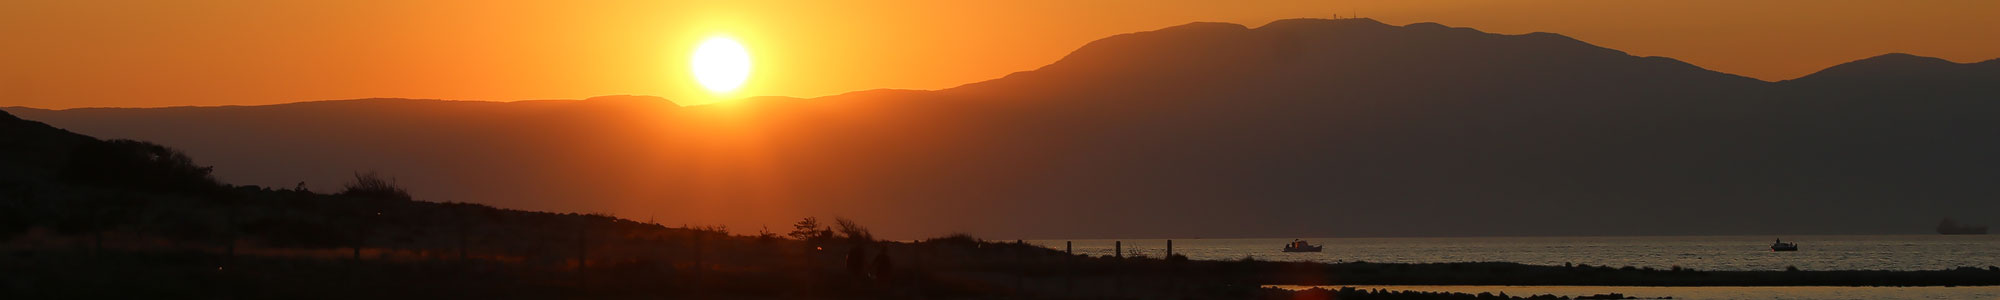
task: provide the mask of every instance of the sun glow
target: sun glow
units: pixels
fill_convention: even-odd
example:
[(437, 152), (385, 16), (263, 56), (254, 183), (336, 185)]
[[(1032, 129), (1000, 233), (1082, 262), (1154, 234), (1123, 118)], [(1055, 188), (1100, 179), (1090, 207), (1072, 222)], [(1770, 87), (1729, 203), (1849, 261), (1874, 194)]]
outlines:
[(725, 94), (739, 89), (748, 78), (751, 69), (751, 65), (749, 53), (743, 45), (731, 38), (718, 36), (710, 38), (700, 44), (696, 49), (692, 57), (692, 71), (698, 82), (712, 93)]

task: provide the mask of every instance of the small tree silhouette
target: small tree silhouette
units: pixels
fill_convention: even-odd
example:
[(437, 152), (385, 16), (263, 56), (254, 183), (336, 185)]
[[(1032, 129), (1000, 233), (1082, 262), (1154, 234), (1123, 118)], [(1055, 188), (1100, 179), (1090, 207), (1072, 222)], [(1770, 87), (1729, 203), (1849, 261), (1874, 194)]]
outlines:
[(836, 224), (841, 237), (857, 242), (868, 242), (874, 240), (872, 234), (867, 228), (850, 219), (842, 217), (836, 217)]
[(779, 235), (769, 230), (768, 226), (763, 226), (758, 232), (756, 236), (759, 241), (770, 241), (774, 240), (779, 239)]
[(359, 172), (355, 173), (355, 180), (345, 185), (344, 190), (339, 194), (343, 196), (385, 200), (394, 200), (409, 201), (413, 199), (407, 191), (396, 184), (393, 178), (385, 179), (374, 171), (363, 173)]
[(833, 236), (833, 231), (823, 225), (814, 217), (807, 217), (793, 225), (794, 229), (786, 235), (789, 237), (795, 239), (808, 241), (829, 238)]

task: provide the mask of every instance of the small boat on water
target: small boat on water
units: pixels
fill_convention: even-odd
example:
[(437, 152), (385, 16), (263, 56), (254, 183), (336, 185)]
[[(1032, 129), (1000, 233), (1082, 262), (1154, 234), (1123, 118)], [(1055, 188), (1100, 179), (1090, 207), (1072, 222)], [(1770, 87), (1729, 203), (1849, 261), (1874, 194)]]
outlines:
[(1797, 251), (1799, 246), (1795, 243), (1788, 243), (1784, 242), (1780, 239), (1774, 242), (1771, 247), (1772, 251)]
[(1968, 225), (1960, 224), (1950, 219), (1942, 219), (1936, 229), (1939, 234), (1950, 235), (1980, 235), (1987, 234), (1988, 229), (1986, 226)]
[(1299, 240), (1295, 239), (1294, 241), (1286, 245), (1283, 252), (1321, 252), (1324, 247), (1320, 245), (1312, 245), (1303, 240)]

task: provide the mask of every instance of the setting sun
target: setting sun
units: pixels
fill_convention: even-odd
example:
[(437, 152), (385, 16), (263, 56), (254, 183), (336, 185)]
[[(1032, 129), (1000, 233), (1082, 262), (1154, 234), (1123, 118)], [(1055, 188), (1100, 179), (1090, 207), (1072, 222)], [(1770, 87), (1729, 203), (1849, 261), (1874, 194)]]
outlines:
[(717, 94), (728, 93), (737, 89), (746, 81), (749, 75), (751, 65), (749, 53), (742, 44), (728, 37), (714, 37), (705, 41), (698, 46), (692, 57), (692, 70), (698, 82), (704, 87), (710, 91)]
[(1241, 1), (1186, 0), (860, 1), (737, 0), (117, 1), (0, 0), (0, 72), (0, 299), (311, 298), (390, 300), (587, 298), (846, 299), (1772, 299), (2000, 299), (2000, 166), (2000, 25), (2000, 1), (1568, 0)]

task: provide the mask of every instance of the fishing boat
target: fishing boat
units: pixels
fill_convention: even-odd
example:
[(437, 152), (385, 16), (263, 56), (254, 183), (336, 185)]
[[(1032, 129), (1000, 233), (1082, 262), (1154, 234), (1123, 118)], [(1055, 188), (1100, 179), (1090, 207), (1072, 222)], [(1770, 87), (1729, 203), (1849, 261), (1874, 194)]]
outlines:
[(1799, 246), (1795, 243), (1790, 243), (1784, 242), (1783, 243), (1781, 239), (1774, 242), (1771, 247), (1772, 251), (1797, 251)]
[(1303, 240), (1298, 240), (1296, 239), (1284, 247), (1283, 252), (1321, 252), (1324, 247), (1320, 245), (1312, 245)]

